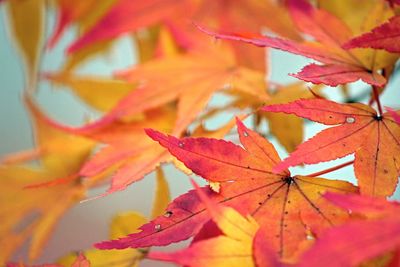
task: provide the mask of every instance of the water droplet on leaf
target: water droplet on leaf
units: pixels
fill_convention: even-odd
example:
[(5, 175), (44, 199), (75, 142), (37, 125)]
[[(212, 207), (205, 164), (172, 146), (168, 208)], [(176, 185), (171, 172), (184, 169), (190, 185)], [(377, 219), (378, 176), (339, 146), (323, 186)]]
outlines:
[(311, 235), (307, 235), (306, 238), (308, 240), (314, 240), (315, 238)]
[(346, 120), (347, 123), (354, 123), (355, 122), (355, 118), (351, 117), (347, 117)]

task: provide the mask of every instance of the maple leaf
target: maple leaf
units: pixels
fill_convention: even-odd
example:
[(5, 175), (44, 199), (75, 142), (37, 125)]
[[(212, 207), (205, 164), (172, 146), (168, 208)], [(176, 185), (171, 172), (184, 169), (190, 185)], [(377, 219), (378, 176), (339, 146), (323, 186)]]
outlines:
[(207, 265), (218, 266), (254, 266), (252, 254), (253, 239), (259, 227), (256, 221), (250, 216), (243, 216), (233, 208), (229, 207), (221, 206), (211, 200), (192, 180), (192, 183), (196, 186), (196, 191), (200, 199), (205, 206), (211, 218), (222, 232), (219, 236), (195, 242), (189, 247), (180, 251), (170, 253), (154, 252), (150, 252), (147, 257), (150, 259), (172, 262), (184, 265), (193, 266), (203, 266)]
[(389, 2), (392, 7), (394, 7), (396, 5), (400, 5), (400, 1), (398, 0), (387, 0), (385, 1)]
[[(259, 32), (266, 28), (279, 35), (297, 40), (302, 40), (299, 34), (296, 30), (290, 18), (287, 10), (282, 3), (274, 1), (242, 0), (215, 1), (211, 0), (204, 0), (199, 2), (191, 20), (213, 26), (220, 30), (225, 29), (235, 29), (239, 28)], [(239, 63), (244, 66), (262, 71), (266, 70), (265, 50), (259, 49), (255, 47), (249, 47), (239, 43), (231, 43)], [(274, 20), (268, 19), (275, 16)], [(178, 23), (183, 24), (180, 20)]]
[[(267, 118), (270, 131), (286, 149), (287, 151), (291, 152), (302, 142), (304, 138), (303, 134), (304, 130), (304, 121), (294, 116), (287, 116), (283, 118), (282, 114), (270, 114), (263, 112), (259, 112), (259, 116)], [(267, 105), (286, 103), (301, 98), (314, 98), (316, 94), (322, 91), (323, 87), (321, 86), (306, 87), (305, 82), (298, 82), (277, 88), (275, 92), (271, 95), (270, 100), (263, 102)]]
[[(145, 174), (149, 173), (155, 169), (160, 163), (168, 160), (169, 156), (164, 149), (156, 145), (147, 138), (143, 129), (146, 127), (155, 127), (168, 132), (172, 131), (171, 126), (176, 117), (175, 108), (167, 107), (149, 111), (126, 122), (116, 121), (103, 127), (94, 129), (85, 127), (75, 128), (62, 125), (47, 118), (48, 123), (60, 130), (86, 137), (99, 142), (107, 144), (96, 153), (80, 167), (79, 176), (90, 177), (90, 180), (96, 180), (97, 175), (101, 177), (116, 171), (112, 178), (112, 182), (110, 188), (104, 195), (120, 190), (124, 189), (130, 184), (143, 178)], [(141, 140), (139, 144), (137, 140)]]
[(172, 16), (179, 11), (188, 10), (189, 4), (190, 4), (188, 0), (182, 0), (178, 1), (172, 0), (161, 0), (141, 1), (121, 0), (115, 3), (112, 8), (88, 31), (68, 48), (69, 53), (79, 50), (91, 43), (112, 39), (120, 35), (129, 31), (134, 31), (140, 28), (150, 26), (162, 21), (164, 19)]
[(265, 86), (264, 73), (236, 65), (235, 59), (229, 47), (216, 47), (212, 45), (205, 45), (188, 53), (152, 60), (124, 72), (120, 72), (117, 76), (129, 83), (143, 84), (118, 102), (114, 108), (100, 119), (85, 126), (83, 131), (99, 129), (121, 118), (132, 116), (150, 109), (178, 100), (178, 113), (173, 132), (178, 135), (186, 130), (187, 126), (194, 120), (210, 99), (214, 92), (225, 89), (229, 87), (260, 99), (268, 99), (268, 94), (264, 91)]
[(100, 111), (108, 111), (115, 107), (121, 99), (125, 97), (128, 93), (134, 89), (134, 85), (121, 80), (101, 77), (76, 75), (70, 72), (61, 72), (57, 73), (47, 73), (42, 75), (42, 77), (57, 85), (67, 86), (86, 103), (92, 107)]
[(400, 114), (394, 110), (390, 108), (386, 107), (387, 110), (389, 114), (393, 117), (396, 122), (400, 125)]
[[(145, 255), (148, 251), (148, 249), (138, 250), (132, 249), (113, 251), (103, 251), (91, 249), (83, 253), (93, 266), (104, 265), (110, 266), (117, 264), (122, 267), (129, 266), (138, 266), (141, 260), (144, 259)], [(117, 214), (112, 220), (109, 231), (109, 238), (114, 239), (125, 236), (130, 233), (137, 231), (137, 228), (149, 220), (143, 215), (136, 212), (130, 211)], [(169, 187), (165, 175), (161, 168), (158, 168), (156, 178), (156, 186), (153, 203), (153, 209), (151, 218), (154, 218), (160, 215), (165, 211), (167, 204), (170, 200), (170, 196)], [(71, 253), (59, 259), (58, 263), (64, 266), (70, 266), (76, 257), (75, 253)]]
[(373, 17), (373, 9), (377, 6), (384, 5), (383, 1), (367, 0), (363, 1), (363, 5), (359, 5), (358, 0), (339, 1), (321, 0), (317, 0), (317, 6), (325, 10), (339, 18), (344, 21), (354, 34), (358, 34), (366, 30), (365, 27), (365, 22), (369, 20), (369, 17)]
[[(161, 163), (165, 163), (173, 160), (170, 155), (166, 150), (150, 140), (146, 135), (143, 129), (150, 125), (158, 125), (158, 129), (167, 129), (171, 132), (170, 127), (172, 124), (166, 115), (144, 120), (142, 124), (137, 124), (131, 129), (113, 124), (103, 131), (86, 135), (110, 144), (97, 153), (89, 160), (85, 164), (80, 171), (81, 176), (92, 177), (110, 169), (118, 168), (112, 178), (112, 182), (110, 187), (104, 195), (125, 189), (128, 185), (141, 179), (147, 174), (154, 170)], [(226, 125), (216, 130), (207, 132), (201, 131), (204, 136), (209, 136), (222, 137), (233, 127), (233, 123), (227, 123)], [(142, 140), (139, 145), (136, 140)], [(175, 164), (180, 169), (184, 169), (180, 166)], [(117, 142), (112, 140), (118, 140)]]
[[(298, 247), (299, 243), (306, 239), (306, 228), (311, 227), (317, 235), (322, 229), (344, 220), (346, 216), (320, 197), (321, 193), (327, 190), (346, 192), (354, 192), (357, 188), (346, 182), (299, 176), (291, 177), (289, 171), (285, 170), (278, 173), (273, 173), (272, 168), (279, 160), (277, 153), (272, 145), (261, 136), (247, 128), (238, 120), (239, 137), (245, 149), (228, 141), (206, 138), (186, 138), (180, 139), (170, 136), (166, 136), (153, 130), (147, 130), (148, 135), (165, 147), (176, 157), (195, 173), (209, 181), (221, 183), (220, 193), (216, 194), (206, 187), (202, 190), (213, 199), (236, 209), (244, 214), (249, 214), (255, 218), (261, 227), (268, 226), (269, 230), (266, 239), (271, 242), (272, 247), (282, 258), (287, 260), (291, 258)], [(197, 233), (201, 227), (209, 218), (205, 212), (204, 206), (192, 190), (174, 200), (168, 207), (166, 214), (141, 227), (141, 232), (133, 234), (121, 239), (97, 244), (96, 247), (103, 249), (133, 247), (143, 247), (155, 245), (164, 245), (189, 238)]]
[[(128, 32), (135, 32), (139, 29), (157, 24), (161, 22), (166, 25), (171, 25), (172, 21), (181, 28), (185, 27), (184, 32), (191, 31), (187, 27), (188, 22), (194, 20), (201, 19), (213, 24), (217, 24), (219, 28), (232, 27), (233, 25), (240, 26), (244, 23), (248, 26), (259, 31), (266, 26), (276, 33), (285, 36), (289, 36), (295, 39), (299, 39), (298, 33), (293, 29), (292, 24), (286, 10), (283, 5), (272, 1), (265, 1), (261, 2), (256, 0), (246, 1), (231, 0), (222, 2), (209, 0), (195, 1), (184, 0), (178, 1), (168, 1), (152, 0), (145, 3), (134, 2), (130, 1), (119, 1), (113, 7), (100, 21), (80, 38), (69, 48), (69, 52), (75, 52), (92, 44), (102, 40), (108, 40)], [(252, 49), (247, 49), (247, 57), (251, 57), (252, 61), (239, 53), (244, 50), (238, 44), (234, 45), (236, 54), (240, 62), (249, 67), (264, 71), (265, 65), (265, 60), (258, 60), (262, 57), (265, 57), (263, 51)], [(266, 19), (268, 14), (272, 14), (278, 18), (274, 20)], [(114, 27), (108, 27), (111, 22)], [(182, 41), (177, 35), (177, 41)], [(125, 15), (129, 12), (129, 16)]]
[[(265, 101), (260, 101), (260, 99), (252, 97), (247, 97), (239, 92), (233, 92), (232, 95), (237, 98), (233, 103), (228, 106), (221, 109), (222, 113), (229, 108), (234, 108), (247, 109), (251, 107), (255, 110), (259, 110), (259, 106), (287, 103), (302, 98), (313, 98), (323, 90), (324, 86), (319, 85), (308, 87), (305, 82), (300, 81), (286, 85), (281, 85), (269, 86), (269, 99)], [(289, 152), (293, 151), (303, 140), (304, 124), (302, 119), (295, 116), (294, 115), (290, 116), (284, 114), (274, 113), (268, 113), (257, 111), (254, 118), (256, 126), (260, 127), (265, 120), (267, 121), (269, 130), (285, 148)], [(217, 112), (217, 110), (212, 110), (212, 112)]]
[[(106, 145), (97, 151), (80, 169), (79, 176), (88, 177), (92, 180), (114, 173), (112, 177), (112, 181), (109, 189), (100, 196), (105, 196), (117, 191), (124, 190), (128, 185), (141, 179), (147, 174), (154, 170), (160, 163), (172, 161), (172, 158), (168, 152), (146, 136), (144, 128), (152, 127), (167, 132), (173, 132), (172, 126), (176, 118), (176, 108), (168, 106), (150, 110), (144, 113), (135, 114), (129, 118), (125, 118), (125, 121), (118, 121), (98, 127), (92, 129), (91, 125), (75, 128), (62, 125), (46, 117), (47, 123), (60, 130), (92, 139)], [(232, 121), (218, 129), (211, 131), (204, 130), (200, 125), (193, 133), (208, 136), (222, 137), (234, 126), (234, 122)], [(178, 168), (183, 169), (181, 166), (177, 165)], [(56, 179), (53, 183), (57, 183)]]
[(396, 53), (400, 53), (400, 47), (399, 43), (400, 37), (400, 16), (393, 16), (388, 22), (378, 26), (371, 31), (360, 36), (353, 38), (342, 46), (347, 49), (360, 47), (369, 48), (384, 49), (390, 52)]
[[(156, 171), (156, 181), (157, 185), (156, 188), (155, 193), (152, 210), (151, 214), (151, 218), (155, 218), (163, 214), (165, 211), (169, 202), (170, 202), (170, 192), (167, 180), (166, 179), (165, 175), (161, 168), (157, 168)], [(129, 233), (124, 233), (123, 235), (121, 234), (120, 237), (124, 235), (127, 235)]]
[(360, 190), (363, 194), (382, 196), (389, 196), (395, 191), (400, 168), (400, 127), (386, 112), (379, 117), (375, 110), (364, 104), (341, 104), (323, 99), (313, 99), (311, 100), (298, 100), (288, 104), (266, 106), (262, 110), (273, 112), (282, 112), (295, 115), (328, 125), (339, 125), (324, 130), (302, 144), (287, 158), (274, 168), (277, 172), (302, 163), (311, 164), (336, 159), (350, 154), (355, 153), (354, 168)]
[[(295, 29), (287, 10), (281, 3), (268, 0), (262, 2), (255, 0), (229, 0), (224, 2), (207, 0), (199, 2), (199, 5), (193, 17), (193, 21), (198, 21), (202, 23), (213, 24), (217, 24), (219, 29), (236, 28), (248, 29), (254, 31), (259, 31), (262, 27), (266, 27), (275, 33), (286, 37), (300, 40), (301, 38)], [(272, 16), (276, 16), (275, 20), (267, 19)]]
[(99, 2), (94, 0), (81, 1), (77, 2), (72, 2), (68, 0), (56, 0), (59, 10), (56, 26), (52, 35), (49, 39), (47, 44), (49, 48), (53, 48), (61, 37), (67, 26), (75, 22), (79, 22), (80, 26), (85, 29), (90, 28), (90, 24), (93, 24), (93, 21), (99, 20), (109, 8), (114, 4), (115, 4), (116, 0), (108, 0)]
[(323, 63), (323, 65), (312, 64), (305, 66), (301, 72), (291, 75), (297, 78), (314, 83), (323, 83), (327, 85), (334, 86), (356, 81), (360, 79), (367, 83), (377, 86), (382, 86), (386, 83), (386, 79), (376, 70), (394, 62), (385, 58), (381, 60), (371, 60), (371, 54), (376, 52), (345, 51), (341, 46), (352, 37), (351, 31), (346, 24), (325, 10), (313, 8), (308, 2), (301, 0), (291, 0), (288, 3), (292, 18), (298, 28), (305, 33), (315, 38), (316, 42), (305, 42), (301, 43), (288, 39), (283, 39), (275, 37), (262, 36), (257, 34), (225, 34), (213, 32), (200, 26), (197, 27), (204, 32), (217, 38), (246, 42), (261, 47), (270, 47), (310, 58)]
[[(363, 5), (359, 5), (359, 0), (338, 1), (320, 0), (318, 2), (318, 6), (328, 11), (345, 22), (351, 29), (354, 37), (369, 31), (387, 20), (394, 15), (393, 9), (392, 9), (383, 1), (367, 0), (363, 1)], [(385, 68), (396, 62), (398, 56), (382, 50), (370, 49), (357, 49), (352, 51), (358, 55), (366, 65), (373, 67), (374, 65), (374, 69)], [(385, 76), (389, 78), (389, 75)]]
[(88, 47), (82, 49), (71, 54), (67, 54), (65, 61), (63, 61), (63, 65), (60, 69), (60, 72), (70, 72), (76, 69), (80, 66), (89, 61), (89, 60), (93, 60), (96, 56), (103, 56), (109, 54), (111, 54), (113, 45), (115, 42), (115, 40), (111, 40), (109, 41), (99, 42)]
[[(73, 135), (55, 128), (50, 125), (32, 100), (27, 99), (26, 103), (32, 116), (35, 132), (35, 139), (37, 147), (39, 166), (35, 167), (25, 164), (0, 165), (1, 190), (0, 197), (0, 202), (7, 205), (0, 205), (0, 216), (2, 220), (0, 227), (0, 262), (5, 262), (26, 240), (30, 239), (28, 250), (28, 256), (30, 260), (36, 259), (40, 253), (60, 217), (72, 206), (84, 197), (86, 190), (93, 184), (89, 183), (84, 185), (79, 182), (77, 173), (89, 155), (94, 145), (92, 141), (82, 137)], [(34, 190), (23, 190), (27, 185), (45, 183), (60, 178), (63, 182), (53, 187)]]
[[(48, 170), (58, 173), (59, 177), (67, 176), (71, 174), (71, 170), (76, 170), (80, 168), (82, 164), (89, 156), (95, 144), (92, 140), (82, 137), (59, 128), (51, 122), (41, 110), (30, 96), (26, 95), (24, 99), (26, 107), (27, 107), (31, 115), (32, 120), (34, 123), (36, 145), (39, 152), (39, 160), (42, 166)], [(65, 145), (66, 139), (71, 145), (67, 146)]]
[(178, 116), (174, 131), (179, 132), (185, 129), (186, 125), (188, 125), (205, 106), (215, 91), (223, 89), (228, 85), (230, 87), (262, 100), (268, 99), (268, 95), (264, 91), (265, 86), (264, 75), (262, 72), (254, 71), (244, 67), (236, 66), (234, 55), (229, 47), (224, 47), (206, 46), (186, 54), (154, 60), (138, 66), (117, 75), (131, 83), (135, 83), (142, 82), (144, 85), (133, 92), (116, 108), (115, 112), (126, 115), (132, 114), (170, 102), (174, 100), (178, 100)]
[[(53, 48), (60, 38), (67, 27), (72, 24), (78, 27), (78, 37), (83, 35), (94, 26), (117, 1), (115, 0), (105, 0), (100, 2), (93, 0), (81, 1), (76, 3), (68, 0), (57, 0), (58, 14), (56, 26), (52, 35), (47, 42), (47, 48)], [(70, 72), (85, 61), (94, 57), (100, 54), (104, 54), (109, 51), (115, 41), (116, 40), (104, 40), (85, 47), (73, 53), (69, 53), (66, 58), (60, 71), (61, 72)]]
[(153, 26), (146, 30), (147, 34), (143, 34), (139, 32), (133, 34), (138, 47), (137, 48), (139, 52), (139, 62), (142, 63), (149, 61), (153, 59), (171, 56), (181, 53), (187, 50), (187, 47), (178, 43), (175, 39), (172, 33), (175, 31), (171, 29), (171, 22), (167, 25)]
[(280, 262), (276, 254), (273, 250), (268, 242), (265, 238), (268, 234), (269, 228), (268, 230), (268, 226), (259, 229), (256, 234), (253, 241), (253, 257), (255, 264), (255, 266), (260, 267), (281, 267), (286, 266), (284, 263)]
[(400, 216), (398, 215), (400, 210), (400, 205), (395, 202), (390, 202), (380, 199), (376, 199), (366, 196), (344, 195), (328, 193), (324, 196), (332, 202), (344, 208), (362, 216), (370, 216), (369, 220), (355, 220), (329, 230), (322, 234), (313, 247), (302, 256), (299, 266), (303, 267), (324, 266), (334, 267), (351, 266), (357, 266), (366, 261), (394, 250), (398, 253), (400, 245)]
[(26, 74), (27, 80), (26, 85), (30, 91), (34, 91), (36, 88), (38, 63), (40, 58), (44, 32), (45, 10), (45, 1), (29, 0), (24, 1), (7, 1), (6, 4), (7, 17), (9, 21), (10, 31), (17, 47), (19, 48), (26, 66)]

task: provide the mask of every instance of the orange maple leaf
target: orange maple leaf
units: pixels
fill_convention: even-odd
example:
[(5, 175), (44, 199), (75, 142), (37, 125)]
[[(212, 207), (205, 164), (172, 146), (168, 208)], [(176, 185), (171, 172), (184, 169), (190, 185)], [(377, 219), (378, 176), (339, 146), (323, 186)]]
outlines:
[(389, 113), (385, 113), (379, 116), (375, 110), (365, 104), (341, 104), (323, 99), (314, 99), (310, 100), (300, 100), (287, 104), (266, 106), (262, 110), (273, 112), (282, 112), (295, 115), (328, 125), (339, 125), (324, 130), (314, 137), (298, 146), (296, 150), (287, 158), (275, 167), (277, 172), (302, 163), (311, 164), (336, 159), (350, 154), (355, 153), (355, 160), (354, 164), (355, 172), (361, 192), (365, 194), (380, 196), (387, 196), (392, 195), (396, 187), (400, 168), (400, 125), (396, 123)]
[[(62, 131), (48, 124), (45, 117), (29, 98), (27, 104), (34, 123), (35, 139), (37, 146), (35, 155), (39, 165), (35, 167), (28, 164), (0, 164), (1, 189), (0, 198), (0, 216), (2, 220), (0, 227), (0, 262), (6, 262), (15, 250), (22, 246), (25, 241), (29, 239), (28, 256), (30, 260), (37, 259), (57, 222), (64, 213), (77, 202), (85, 197), (85, 191), (94, 183), (82, 184), (77, 173), (93, 149), (94, 141)], [(59, 181), (54, 187), (26, 190), (22, 189), (29, 185), (42, 183), (47, 184), (55, 179)], [(24, 156), (20, 161), (25, 161)]]
[(178, 112), (174, 132), (179, 133), (203, 110), (213, 94), (217, 91), (225, 88), (238, 90), (246, 94), (257, 98), (261, 101), (269, 98), (265, 90), (264, 74), (241, 66), (237, 66), (232, 50), (228, 47), (220, 47), (209, 45), (194, 50), (189, 53), (154, 60), (120, 73), (118, 76), (126, 80), (131, 83), (136, 83), (141, 82), (143, 86), (134, 91), (117, 106), (114, 112), (126, 115), (132, 114), (156, 107), (175, 100), (179, 100), (178, 107)]

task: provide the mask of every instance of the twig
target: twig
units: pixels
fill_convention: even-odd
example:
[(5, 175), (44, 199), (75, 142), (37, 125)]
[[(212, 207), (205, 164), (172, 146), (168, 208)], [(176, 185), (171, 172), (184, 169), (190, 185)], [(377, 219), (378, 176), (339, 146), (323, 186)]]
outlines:
[(347, 162), (341, 164), (324, 170), (310, 174), (304, 176), (312, 177), (315, 177), (328, 173), (335, 171), (350, 165), (354, 163), (354, 160)]

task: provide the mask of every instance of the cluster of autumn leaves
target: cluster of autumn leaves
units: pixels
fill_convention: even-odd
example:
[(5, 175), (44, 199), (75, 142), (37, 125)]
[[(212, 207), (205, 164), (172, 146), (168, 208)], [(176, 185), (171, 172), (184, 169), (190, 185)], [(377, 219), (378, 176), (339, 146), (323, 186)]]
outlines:
[[(398, 203), (384, 200), (395, 192), (400, 168), (400, 112), (381, 105), (380, 95), (396, 72), (395, 65), (398, 59), (400, 26), (398, 1), (368, 0), (361, 4), (356, 0), (337, 1), (183, 0), (90, 0), (82, 1), (60, 0), (3, 0), (11, 34), (25, 64), (26, 88), (23, 100), (31, 116), (36, 143), (34, 149), (4, 156), (0, 168), (3, 191), (0, 208), (0, 262), (9, 262), (14, 252), (29, 240), (29, 262), (37, 259), (58, 220), (69, 208), (85, 199), (88, 190), (109, 181), (110, 187), (101, 197), (122, 190), (156, 169), (158, 182), (151, 221), (136, 213), (123, 214), (116, 217), (111, 227), (110, 241), (94, 244), (97, 248), (63, 258), (55, 266), (135, 266), (144, 258), (192, 266), (359, 266), (398, 266), (400, 262), (400, 208)], [(40, 79), (67, 87), (92, 108), (102, 113), (101, 117), (77, 128), (54, 121), (42, 112), (35, 99)], [(137, 45), (139, 63), (131, 68), (116, 71), (111, 78), (79, 75), (78, 67), (97, 56), (106, 53), (121, 35), (130, 36)], [(298, 82), (287, 85), (272, 84), (267, 80), (271, 71), (266, 48), (275, 48), (315, 60), (293, 76)], [(168, 161), (187, 174), (195, 173), (210, 183), (181, 195), (169, 204), (169, 190), (160, 166)], [(359, 80), (371, 87), (368, 103), (339, 103), (327, 99), (322, 92), (323, 86), (342, 86), (345, 94), (347, 84)], [(40, 59), (47, 50), (56, 46), (67, 28), (77, 28), (77, 39), (68, 47), (64, 64), (55, 72), (41, 73)], [(307, 176), (291, 175), (288, 167), (334, 160), (354, 153), (354, 160)], [(348, 182), (316, 177), (352, 164), (358, 187)], [(282, 161), (272, 144), (258, 132), (264, 122), (268, 123), (270, 132), (291, 155)], [(331, 126), (303, 143), (303, 118)], [(193, 237), (189, 247), (173, 252), (152, 251), (151, 246), (164, 246)], [(45, 19), (52, 11), (57, 13), (57, 23), (50, 37), (45, 38)], [(215, 93), (228, 95), (227, 104), (217, 107), (206, 106)], [(212, 131), (203, 125), (217, 116), (228, 116), (227, 122)], [(241, 145), (222, 140), (236, 125)], [(253, 129), (248, 128), (241, 120), (253, 117)], [(233, 110), (242, 114), (235, 119), (231, 114)], [(25, 266), (20, 261), (9, 266)], [(215, 41), (211, 39), (226, 39), (231, 41)]]

